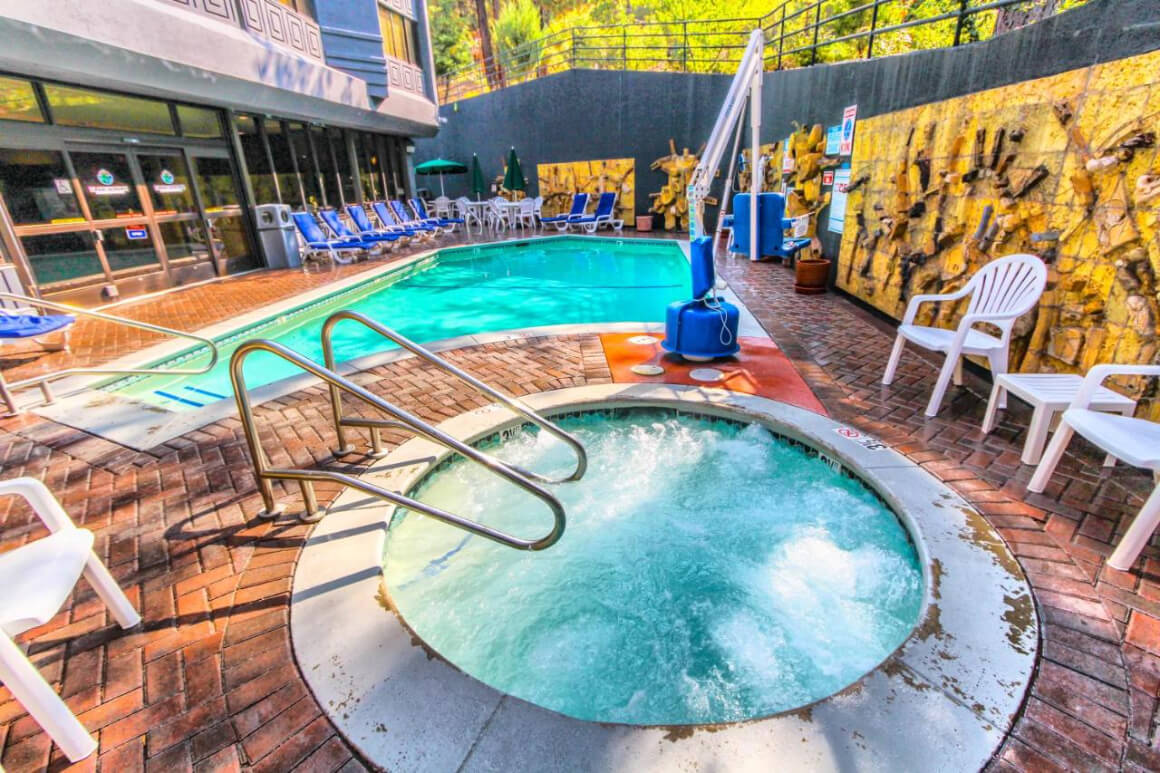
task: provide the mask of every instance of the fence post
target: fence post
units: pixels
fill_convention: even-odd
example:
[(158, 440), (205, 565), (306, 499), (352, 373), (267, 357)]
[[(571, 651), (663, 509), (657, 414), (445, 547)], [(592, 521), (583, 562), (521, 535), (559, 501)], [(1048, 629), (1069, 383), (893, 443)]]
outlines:
[(569, 64), (569, 69), (575, 69), (576, 51), (576, 32), (574, 27), (571, 30), (570, 63)]
[(816, 7), (813, 42), (811, 50), (811, 65), (816, 64), (817, 60), (817, 51), (819, 39), (821, 10), (822, 6), (822, 0), (817, 0)]
[(782, 66), (782, 54), (785, 35), (785, 30), (784, 28), (786, 12), (786, 7), (787, 3), (783, 3), (781, 7), (781, 18), (779, 24), (778, 56), (777, 63), (777, 69), (780, 70)]
[(965, 22), (968, 0), (960, 0), (953, 43), (953, 47), (960, 45), (961, 35)]
[(687, 21), (682, 23), (683, 29), (683, 71), (687, 73), (688, 71), (688, 38)]
[(627, 59), (627, 26), (623, 24), (622, 29), (622, 69), (626, 71), (628, 70)]
[(872, 18), (871, 18), (866, 58), (869, 59), (873, 58), (873, 48), (875, 37), (876, 26), (878, 17), (879, 0), (874, 0), (872, 11)]

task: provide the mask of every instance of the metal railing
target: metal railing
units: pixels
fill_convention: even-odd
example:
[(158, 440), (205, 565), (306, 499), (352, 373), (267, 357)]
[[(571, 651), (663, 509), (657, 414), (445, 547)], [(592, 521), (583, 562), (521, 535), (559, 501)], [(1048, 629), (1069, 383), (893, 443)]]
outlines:
[[(524, 476), (541, 482), (553, 484), (579, 480), (587, 469), (587, 455), (584, 447), (577, 438), (541, 415), (519, 400), (496, 390), (490, 386), (390, 328), (380, 324), (360, 313), (344, 309), (331, 314), (324, 323), (321, 335), (325, 367), (332, 371), (336, 369), (332, 338), (334, 329), (340, 321), (347, 320), (359, 323), (471, 386), (524, 417), (570, 446), (577, 457), (576, 467), (567, 477), (555, 479), (512, 465), (514, 469)], [(336, 455), (353, 452), (353, 447), (346, 443), (345, 427), (370, 428), (372, 451), (376, 455), (383, 455), (380, 428), (400, 427), (398, 422), (364, 418), (347, 418), (343, 416), (340, 389), (332, 382), (329, 387), (332, 407), (339, 447), (335, 451)]]
[[(265, 508), (260, 517), (274, 517), (283, 510), (275, 501), (272, 480), (298, 480), (306, 510), (304, 521), (321, 518), (313, 486), (317, 482), (334, 483), (349, 487), (390, 503), (428, 516), (509, 547), (526, 550), (542, 550), (556, 543), (564, 532), (566, 521), (564, 508), (556, 497), (513, 467), (462, 442), (334, 372), (273, 341), (253, 340), (240, 345), (231, 358), (230, 373), (239, 413), (255, 470), (255, 476)], [(378, 424), (402, 428), (460, 454), (520, 487), (545, 503), (553, 514), (553, 525), (549, 534), (537, 539), (523, 539), (346, 474), (327, 470), (309, 470), (272, 467), (260, 441), (243, 373), (244, 361), (251, 353), (262, 351), (278, 356), (326, 382), (329, 386), (354, 397), (392, 417), (395, 421)]]
[(39, 386), (46, 403), (51, 403), (55, 400), (49, 383), (71, 376), (82, 375), (157, 375), (176, 376), (201, 375), (212, 369), (217, 363), (219, 356), (217, 344), (212, 340), (193, 334), (161, 326), (120, 317), (93, 310), (80, 308), (14, 293), (0, 292), (0, 300), (11, 300), (28, 307), (58, 311), (73, 315), (84, 316), (151, 332), (193, 340), (209, 349), (209, 363), (200, 368), (120, 368), (98, 367), (72, 367), (8, 383), (0, 372), (0, 397), (5, 403), (10, 413), (17, 413), (13, 392)]
[(545, 36), (437, 78), (441, 102), (451, 102), (571, 69), (602, 69), (708, 73), (733, 73), (739, 63), (749, 35), (755, 27), (764, 30), (766, 47), (765, 70), (801, 67), (820, 63), (872, 58), (916, 50), (949, 47), (979, 41), (1083, 4), (1087, 0), (1063, 0), (1051, 3), (1037, 0), (786, 0), (769, 12), (758, 17), (634, 23), (576, 27)]

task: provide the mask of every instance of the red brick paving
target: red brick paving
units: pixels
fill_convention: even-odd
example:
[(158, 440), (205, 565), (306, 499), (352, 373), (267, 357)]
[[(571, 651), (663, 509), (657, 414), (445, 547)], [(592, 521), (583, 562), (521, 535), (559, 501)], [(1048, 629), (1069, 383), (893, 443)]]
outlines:
[[(123, 633), (89, 591), (82, 588), (53, 621), (21, 637), (31, 656), (99, 740), (99, 754), (75, 767), (86, 770), (363, 770), (309, 694), (290, 656), (288, 629), (289, 579), (308, 527), (288, 518), (260, 523), (251, 515), (260, 507), (237, 420), (226, 418), (142, 454), (32, 415), (0, 420), (0, 457), (5, 478), (28, 474), (46, 481), (78, 522), (95, 531), (97, 549), (146, 616), (142, 627)], [(978, 433), (987, 385), (972, 375), (935, 420), (921, 416), (935, 369), (912, 354), (904, 358), (896, 384), (886, 389), (877, 384), (892, 337), (888, 326), (838, 296), (795, 296), (784, 268), (726, 259), (723, 272), (833, 416), (885, 439), (962, 493), (1001, 531), (1032, 582), (1042, 622), (1043, 657), (1024, 712), (991, 766), (1004, 770), (1160, 770), (1157, 705), (1160, 688), (1160, 551), (1151, 546), (1131, 573), (1108, 570), (1102, 563), (1151, 486), (1149, 476), (1127, 469), (1104, 470), (1095, 451), (1076, 442), (1044, 495), (1026, 494), (1030, 470), (1017, 459), (1029, 413), (1016, 403), (992, 436)], [(455, 362), (517, 394), (609, 380), (611, 374), (597, 336), (570, 336), (499, 343), (449, 354)], [(362, 458), (333, 459), (324, 390), (317, 386), (258, 407), (275, 464), (357, 469)], [(369, 385), (433, 422), (482, 404), (482, 400), (411, 359), (370, 372)], [(9, 771), (66, 768), (66, 761), (5, 690), (0, 693), (0, 760)], [(3, 549), (40, 537), (43, 531), (22, 505), (0, 500)], [(250, 286), (243, 294), (229, 281), (197, 296), (230, 298), (230, 314), (265, 301), (251, 294), (264, 283), (243, 278)], [(184, 323), (194, 328), (225, 316), (217, 307), (189, 311)], [(300, 292), (297, 275), (280, 291)], [(337, 492), (318, 486), (324, 504)], [(293, 501), (293, 492), (280, 486), (278, 495)]]

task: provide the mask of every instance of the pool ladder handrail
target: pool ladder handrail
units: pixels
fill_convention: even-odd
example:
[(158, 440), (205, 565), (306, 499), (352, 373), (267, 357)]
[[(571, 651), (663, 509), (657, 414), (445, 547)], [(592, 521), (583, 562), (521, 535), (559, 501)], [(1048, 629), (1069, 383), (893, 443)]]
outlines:
[[(525, 550), (541, 550), (555, 544), (564, 532), (566, 521), (563, 505), (555, 496), (509, 465), (454, 438), (333, 371), (274, 341), (259, 339), (244, 342), (233, 353), (230, 364), (231, 380), (246, 439), (254, 465), (256, 480), (265, 508), (260, 517), (274, 517), (282, 511), (275, 501), (271, 480), (298, 480), (306, 509), (304, 520), (316, 520), (321, 517), (313, 487), (314, 482), (338, 483), (412, 511), (418, 512), (509, 547)], [(330, 387), (353, 396), (393, 417), (395, 421), (382, 423), (405, 429), (458, 453), (517, 485), (544, 502), (552, 512), (554, 520), (552, 529), (546, 536), (531, 540), (520, 538), (340, 472), (272, 467), (260, 441), (243, 372), (245, 358), (258, 350), (278, 356), (326, 382)]]
[[(429, 363), (450, 374), (500, 403), (512, 411), (523, 416), (572, 448), (577, 458), (576, 468), (566, 478), (551, 478), (515, 465), (509, 465), (528, 478), (544, 483), (555, 484), (578, 480), (584, 476), (587, 466), (586, 449), (578, 439), (516, 398), (499, 391), (394, 330), (383, 325), (358, 312), (345, 309), (333, 313), (325, 320), (321, 335), (325, 367), (332, 371), (336, 369), (332, 338), (334, 327), (343, 320), (355, 321), (376, 332)], [(384, 454), (379, 429), (397, 426), (395, 422), (358, 417), (349, 419), (343, 416), (339, 389), (331, 383), (330, 394), (339, 448), (335, 450), (336, 455), (350, 453), (355, 449), (346, 442), (344, 427), (361, 427), (370, 429), (373, 455)]]
[[(56, 400), (49, 383), (74, 375), (141, 375), (189, 376), (206, 374), (215, 366), (219, 358), (218, 345), (212, 340), (198, 335), (161, 326), (117, 316), (94, 310), (81, 308), (16, 293), (0, 292), (0, 300), (13, 300), (28, 307), (59, 311), (69, 314), (94, 318), (108, 322), (194, 341), (209, 349), (211, 360), (201, 368), (120, 368), (98, 367), (72, 367), (12, 382), (6, 382), (0, 372), (0, 397), (12, 415), (18, 412), (12, 392), (33, 387), (40, 387), (46, 405)], [(67, 335), (69, 329), (65, 328), (63, 332)]]

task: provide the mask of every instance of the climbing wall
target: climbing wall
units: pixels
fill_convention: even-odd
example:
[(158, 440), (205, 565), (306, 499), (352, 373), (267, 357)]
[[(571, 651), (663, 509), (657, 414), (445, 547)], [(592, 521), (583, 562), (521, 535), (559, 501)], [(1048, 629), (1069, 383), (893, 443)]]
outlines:
[[(1158, 362), (1158, 275), (1160, 271), (1160, 162), (1155, 143), (1160, 124), (1160, 52), (1155, 52), (862, 120), (857, 123), (848, 203), (837, 274), (838, 286), (897, 319), (903, 315), (909, 296), (957, 290), (975, 270), (996, 257), (1018, 252), (1037, 253), (1049, 266), (1049, 286), (1037, 310), (1018, 323), (1012, 350), (1012, 368), (1025, 372), (1081, 372), (1098, 362)], [(964, 309), (963, 304), (924, 305), (918, 322), (953, 327)], [(1120, 387), (1140, 393), (1148, 382), (1125, 380)], [(1160, 407), (1153, 401), (1148, 411), (1160, 417)]]

